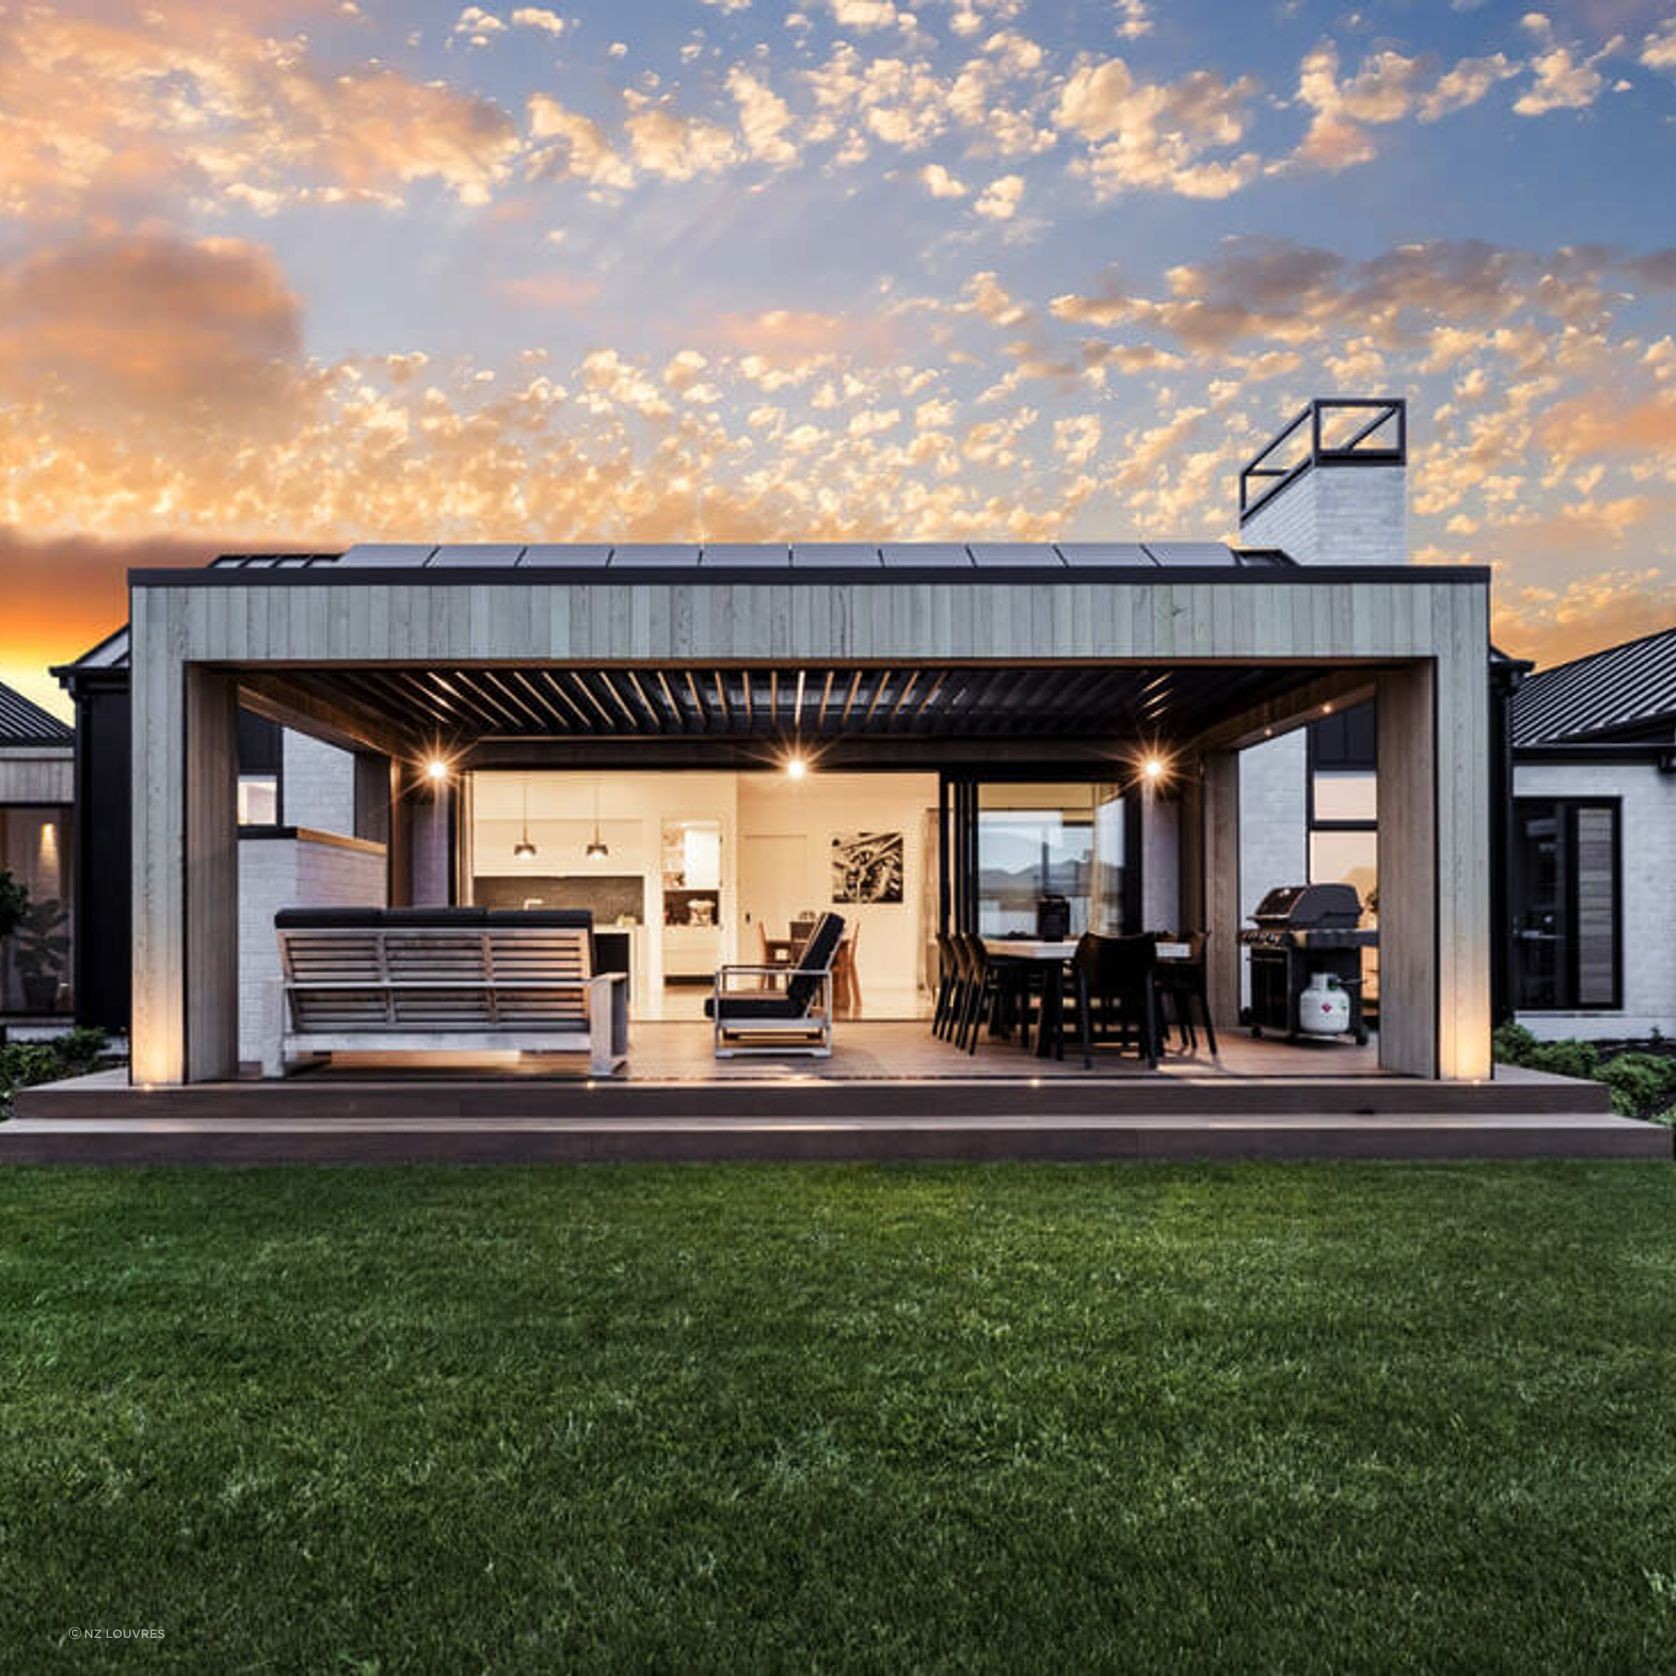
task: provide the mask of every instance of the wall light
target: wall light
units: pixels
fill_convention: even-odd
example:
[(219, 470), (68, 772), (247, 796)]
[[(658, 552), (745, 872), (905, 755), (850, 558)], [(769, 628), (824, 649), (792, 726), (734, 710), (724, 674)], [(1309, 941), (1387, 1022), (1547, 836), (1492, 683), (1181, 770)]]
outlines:
[(449, 768), (446, 761), (437, 757), (433, 757), (426, 763), (424, 772), (430, 781), (440, 783), (448, 778)]
[(1165, 759), (1157, 755), (1152, 755), (1144, 759), (1142, 766), (1143, 777), (1151, 784), (1158, 785), (1166, 776), (1170, 767)]
[(785, 764), (785, 772), (788, 778), (795, 780), (801, 780), (807, 775), (808, 765), (804, 757), (799, 754), (795, 754), (788, 758)]

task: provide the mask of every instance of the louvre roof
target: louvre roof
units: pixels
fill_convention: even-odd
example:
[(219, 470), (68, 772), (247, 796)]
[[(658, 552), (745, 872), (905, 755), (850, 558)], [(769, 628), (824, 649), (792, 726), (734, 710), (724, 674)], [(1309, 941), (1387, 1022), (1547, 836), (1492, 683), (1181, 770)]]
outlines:
[(0, 684), (0, 746), (30, 746), (70, 744), (73, 740), (73, 730), (61, 720), (4, 684)]
[(601, 571), (738, 573), (832, 571), (1084, 570), (1094, 568), (1166, 569), (1183, 567), (1292, 568), (1293, 560), (1272, 549), (1237, 549), (1211, 542), (878, 543), (817, 541), (794, 543), (633, 543), (486, 543), (480, 544), (360, 543), (341, 553), (258, 553), (225, 555), (211, 562), (215, 570), (263, 571), (308, 569), (402, 571), (562, 570), (597, 574)]
[(1676, 627), (1652, 634), (1531, 675), (1517, 688), (1512, 701), (1513, 740), (1516, 748), (1558, 743), (1667, 740), (1676, 738)]

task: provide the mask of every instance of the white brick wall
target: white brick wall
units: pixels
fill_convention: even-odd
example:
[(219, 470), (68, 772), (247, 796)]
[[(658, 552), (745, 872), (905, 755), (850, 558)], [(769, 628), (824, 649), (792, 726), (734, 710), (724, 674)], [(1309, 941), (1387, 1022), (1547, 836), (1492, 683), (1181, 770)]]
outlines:
[[(1267, 892), (1277, 886), (1308, 881), (1306, 776), (1307, 772), (1307, 734), (1300, 728), (1243, 751), (1240, 758), (1240, 869), (1241, 927), (1214, 929), (1220, 934), (1236, 934)], [(1242, 1000), (1249, 1000), (1249, 983), (1242, 955)]]
[(355, 832), (355, 763), (353, 754), (287, 728), (282, 734), (283, 768), (283, 794), (282, 821), (288, 826), (353, 836)]
[(383, 847), (353, 841), (345, 844), (326, 835), (305, 833), (295, 838), (243, 836), (239, 845), (240, 1060), (249, 1064), (261, 1059), (267, 1002), (265, 986), (281, 975), (273, 917), (280, 908), (298, 906), (384, 906), (386, 901), (386, 861)]
[(1649, 1036), (1655, 1030), (1676, 1037), (1676, 775), (1662, 774), (1651, 764), (1554, 764), (1515, 766), (1515, 796), (1621, 798), (1622, 914), (1623, 1009), (1616, 1012), (1560, 1013), (1519, 1013), (1519, 1022), (1544, 1039), (1568, 1037), (1632, 1038)]
[(1406, 525), (1406, 470), (1398, 466), (1320, 466), (1311, 469), (1268, 502), (1241, 527), (1240, 541), (1248, 547), (1278, 547), (1302, 564), (1402, 564), (1408, 560)]
[(1181, 925), (1179, 824), (1180, 808), (1179, 803), (1160, 799), (1143, 785), (1141, 813), (1142, 861), (1142, 929), (1192, 930)]

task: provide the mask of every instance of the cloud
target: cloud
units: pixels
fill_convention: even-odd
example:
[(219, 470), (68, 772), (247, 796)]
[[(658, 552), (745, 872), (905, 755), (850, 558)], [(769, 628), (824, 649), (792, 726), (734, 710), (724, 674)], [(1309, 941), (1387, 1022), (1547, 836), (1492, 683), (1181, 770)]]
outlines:
[(498, 283), (497, 293), (506, 300), (527, 307), (554, 310), (574, 310), (595, 298), (602, 288), (597, 280), (582, 278), (556, 270), (509, 279)]
[(0, 266), (0, 402), (49, 403), (58, 415), (97, 419), (108, 404), (152, 425), (215, 425), (231, 417), (266, 430), (276, 408), (301, 397), (302, 308), (269, 251), (234, 239), (183, 240), (162, 235), (89, 236)]
[(1496, 593), (1493, 634), (1496, 644), (1512, 656), (1530, 659), (1545, 668), (1676, 624), (1676, 580), (1656, 566), (1637, 570), (1607, 569), (1570, 580), (1561, 590), (1531, 587)]
[(1109, 197), (1133, 190), (1170, 191), (1189, 197), (1221, 198), (1238, 190), (1256, 176), (1260, 160), (1251, 151), (1230, 157), (1209, 156), (1237, 145), (1244, 136), (1248, 105), (1258, 86), (1249, 76), (1228, 82), (1209, 70), (1193, 71), (1171, 84), (1138, 82), (1123, 58), (1084, 61), (1067, 77), (1055, 109), (1056, 126), (1088, 143), (1084, 155), (1074, 167), (1091, 181), (1098, 196)]
[(1562, 109), (1579, 109), (1589, 107), (1606, 87), (1605, 78), (1596, 67), (1601, 60), (1617, 51), (1623, 45), (1621, 38), (1613, 37), (1597, 52), (1585, 58), (1577, 57), (1577, 49), (1558, 43), (1548, 16), (1534, 12), (1525, 15), (1521, 24), (1535, 39), (1537, 50), (1531, 61), (1534, 83), (1513, 103), (1516, 114), (1532, 118)]
[(1024, 194), (1025, 184), (1022, 176), (1014, 174), (996, 178), (986, 187), (973, 206), (978, 215), (997, 221), (1009, 220), (1015, 215)]
[(1676, 74), (1676, 16), (1667, 20), (1644, 38), (1639, 55), (1639, 62), (1645, 67), (1660, 71)]
[(510, 21), (513, 26), (539, 30), (556, 38), (563, 34), (566, 28), (566, 22), (561, 16), (549, 9), (540, 7), (520, 7), (511, 12)]
[(545, 93), (532, 94), (526, 106), (531, 136), (538, 142), (549, 141), (553, 144), (537, 146), (526, 165), (532, 178), (576, 178), (600, 188), (621, 190), (633, 184), (634, 172), (593, 119), (570, 110)]
[(732, 134), (720, 125), (703, 118), (683, 116), (665, 104), (645, 104), (633, 109), (625, 124), (634, 163), (645, 172), (673, 181), (686, 181), (700, 175), (721, 173), (739, 156)]
[(798, 161), (798, 148), (788, 136), (794, 124), (788, 105), (763, 82), (739, 65), (727, 72), (726, 84), (738, 107), (741, 128), (746, 150), (754, 158), (777, 167), (786, 167)]
[(967, 195), (969, 189), (954, 176), (942, 164), (930, 163), (919, 169), (917, 178), (926, 186), (932, 197), (942, 199), (959, 198)]

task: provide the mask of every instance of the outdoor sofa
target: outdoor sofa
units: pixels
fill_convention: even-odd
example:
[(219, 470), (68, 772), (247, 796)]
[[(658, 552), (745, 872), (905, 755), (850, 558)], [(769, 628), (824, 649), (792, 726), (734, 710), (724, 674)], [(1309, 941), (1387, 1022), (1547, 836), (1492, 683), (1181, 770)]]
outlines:
[(627, 1058), (628, 975), (594, 971), (592, 914), (585, 910), (499, 910), (464, 908), (292, 908), (275, 914), (283, 977), (264, 1056), (264, 1074), (282, 1076), (288, 1059), (350, 1052), (522, 1051), (531, 1053), (588, 1052), (591, 1072), (608, 1076)]

